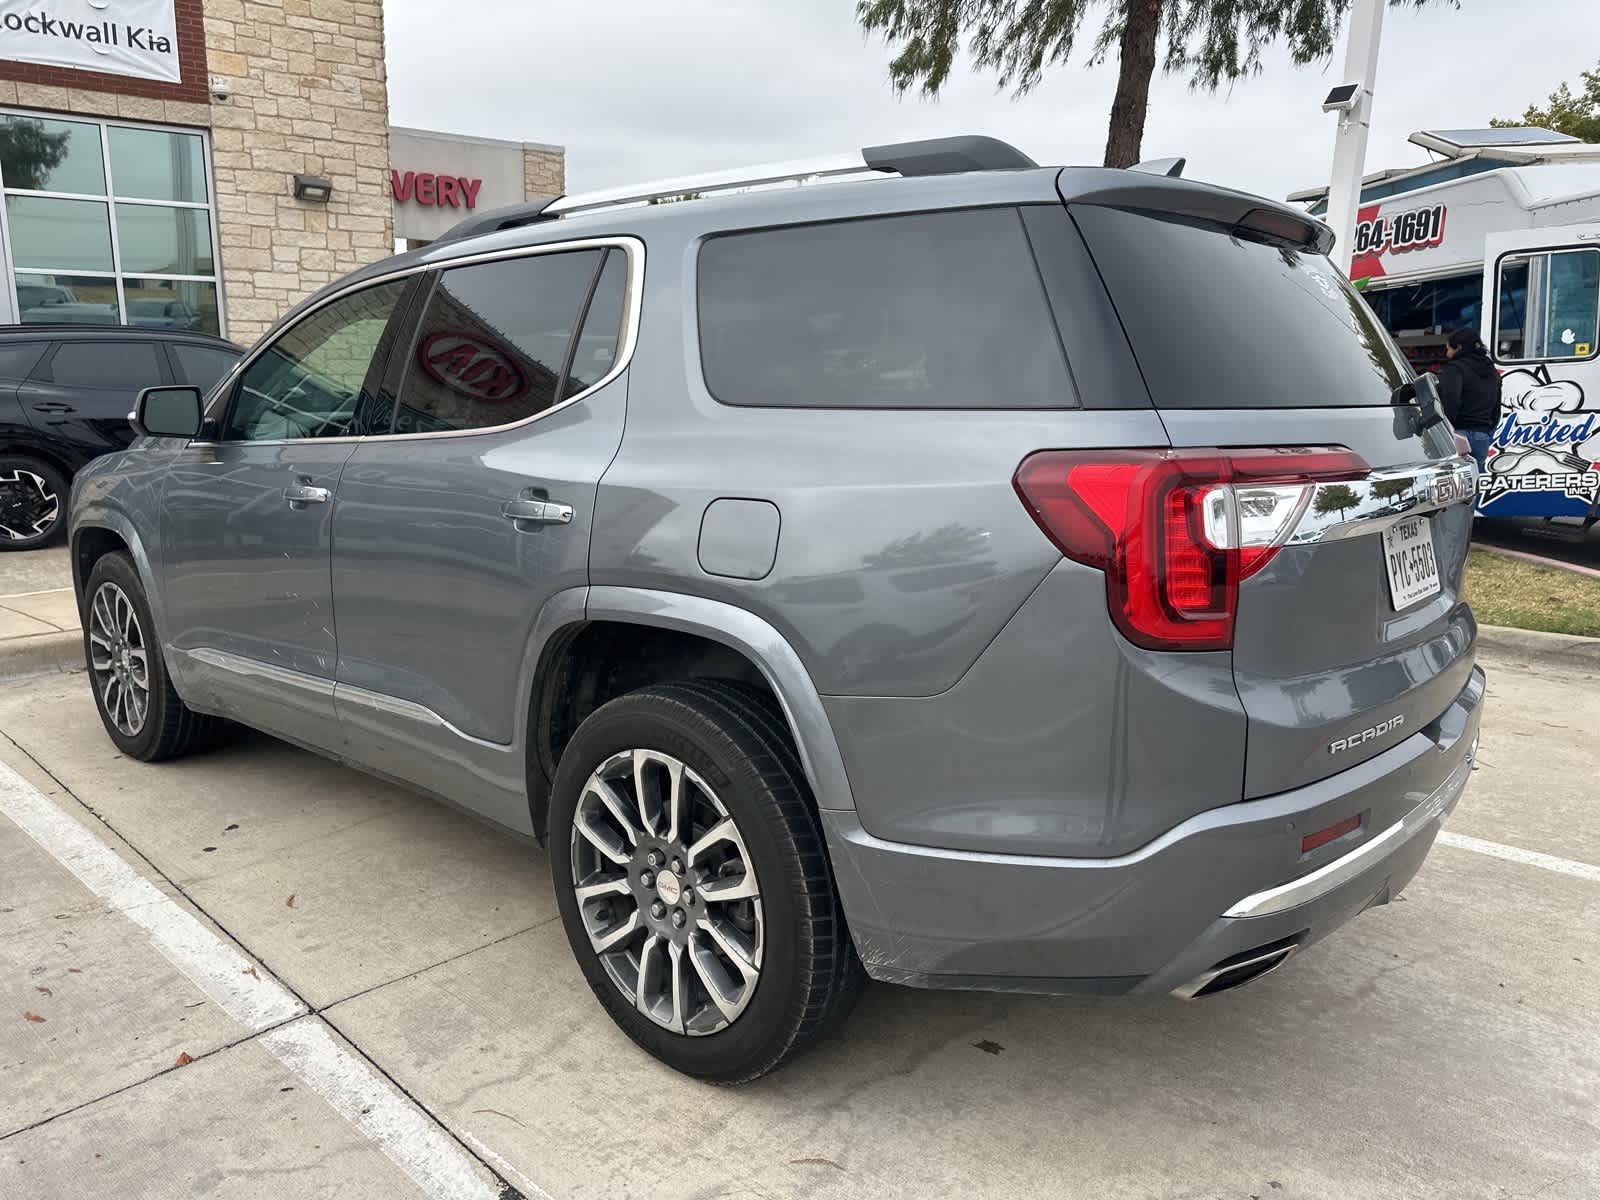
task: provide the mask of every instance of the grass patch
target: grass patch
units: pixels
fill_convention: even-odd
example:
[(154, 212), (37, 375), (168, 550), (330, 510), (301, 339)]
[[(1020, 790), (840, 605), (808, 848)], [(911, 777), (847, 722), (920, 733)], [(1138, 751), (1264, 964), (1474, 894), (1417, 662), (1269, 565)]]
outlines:
[(1465, 593), (1479, 622), (1522, 629), (1600, 637), (1600, 579), (1558, 569), (1548, 568), (1474, 548), (1470, 553), (1465, 575)]

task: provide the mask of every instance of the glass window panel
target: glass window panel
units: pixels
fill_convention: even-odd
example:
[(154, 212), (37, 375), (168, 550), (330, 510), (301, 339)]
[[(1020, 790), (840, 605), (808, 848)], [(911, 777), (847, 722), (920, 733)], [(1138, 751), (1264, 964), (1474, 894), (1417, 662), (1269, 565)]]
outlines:
[(6, 188), (104, 195), (106, 191), (99, 126), (87, 123), (16, 116), (0, 116), (0, 175)]
[(363, 386), (375, 352), (394, 309), (410, 281), (400, 280), (357, 291), (310, 313), (282, 332), (243, 372), (227, 422), (226, 440), (266, 440), (344, 436), (362, 425), (358, 410), (371, 401)]
[(156, 280), (127, 277), (124, 281), (124, 291), (127, 307), (127, 324), (146, 327), (178, 329), (214, 334), (220, 333), (217, 290), (215, 282)]
[(1587, 356), (1593, 352), (1597, 333), (1597, 318), (1600, 314), (1600, 250), (1583, 249), (1550, 254), (1546, 271), (1547, 287), (1545, 306), (1545, 358)]
[(203, 203), (208, 199), (201, 137), (197, 135), (112, 126), (107, 129), (114, 194), (121, 197)]
[(118, 235), (122, 269), (127, 272), (193, 275), (209, 275), (214, 271), (209, 216), (206, 210), (117, 204)]
[(498, 426), (518, 421), (549, 408), (555, 402), (560, 375), (580, 312), (601, 261), (599, 250), (531, 256), (452, 269), (441, 274), (423, 317), (401, 393), (395, 431), (402, 433), (460, 430)]
[(207, 346), (172, 340), (169, 344), (169, 350), (182, 380), (207, 391), (232, 369), (241, 356), (239, 351), (229, 348)]
[(12, 342), (0, 347), (0, 379), (17, 381), (26, 379), (50, 344), (47, 340), (35, 342)]
[(563, 392), (563, 399), (584, 391), (604, 376), (613, 366), (619, 349), (627, 282), (627, 253), (620, 249), (610, 250), (593, 296), (573, 354), (569, 377)]
[(51, 380), (58, 385), (91, 388), (137, 390), (163, 382), (156, 345), (151, 342), (67, 341), (60, 345), (49, 367)]
[(18, 267), (49, 267), (110, 272), (113, 268), (107, 205), (103, 202), (55, 199), (13, 195), (6, 197), (14, 265)]
[(1496, 314), (1495, 341), (1495, 355), (1502, 360), (1517, 360), (1523, 358), (1527, 337), (1526, 305), (1531, 261), (1525, 259), (1507, 259), (1502, 263), (1499, 280), (1499, 301)]
[(68, 323), (77, 324), (112, 325), (120, 323), (115, 282), (112, 278), (32, 272), (17, 272), (18, 321), (24, 324)]

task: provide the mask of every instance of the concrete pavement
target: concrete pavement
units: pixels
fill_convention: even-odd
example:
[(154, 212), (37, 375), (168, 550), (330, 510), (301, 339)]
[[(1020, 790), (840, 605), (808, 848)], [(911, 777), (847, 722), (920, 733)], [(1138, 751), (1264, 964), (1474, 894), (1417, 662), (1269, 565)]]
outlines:
[[(106, 903), (13, 821), (0, 815), (0, 1196), (385, 1196), (728, 1197), (995, 1195), (1023, 1197), (1595, 1197), (1600, 1184), (1600, 880), (1441, 844), (1400, 901), (1370, 912), (1258, 984), (1202, 1002), (1007, 997), (874, 987), (840, 1036), (757, 1085), (729, 1091), (691, 1083), (642, 1056), (604, 1017), (572, 962), (555, 912), (543, 854), (447, 809), (256, 735), (209, 754), (154, 768), (122, 760), (100, 730), (82, 674), (0, 684), (0, 757), (163, 897), (145, 903), (191, 915), (217, 944), (294, 997), (293, 1017), (263, 1030), (240, 1020), (175, 966), (139, 918)], [(1600, 863), (1600, 825), (1594, 818), (1600, 668), (1498, 659), (1493, 654), (1480, 768), (1448, 831), (1591, 868)], [(270, 1039), (307, 1027), (366, 1078), (355, 1083)], [(392, 1128), (441, 1139), (431, 1177), (393, 1147)]]
[(46, 672), (72, 670), (82, 659), (80, 620), (71, 583), (71, 567), (66, 546), (60, 545), (40, 550), (6, 554), (0, 561), (0, 678)]

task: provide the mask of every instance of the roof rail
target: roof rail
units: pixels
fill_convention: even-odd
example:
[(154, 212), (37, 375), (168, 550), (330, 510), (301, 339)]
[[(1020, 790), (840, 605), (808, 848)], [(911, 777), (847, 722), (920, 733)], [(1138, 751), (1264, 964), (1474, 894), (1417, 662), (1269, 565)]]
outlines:
[(467, 218), (452, 226), (434, 241), (451, 241), (526, 225), (541, 219), (548, 208), (561, 197), (543, 196), (522, 203), (499, 207)]
[(451, 228), (436, 241), (451, 241), (605, 207), (656, 202), (711, 192), (841, 176), (927, 176), (972, 171), (1030, 168), (1038, 164), (1008, 143), (984, 136), (960, 136), (868, 147), (859, 152), (814, 159), (792, 160), (671, 178), (552, 198), (542, 198), (469, 217)]

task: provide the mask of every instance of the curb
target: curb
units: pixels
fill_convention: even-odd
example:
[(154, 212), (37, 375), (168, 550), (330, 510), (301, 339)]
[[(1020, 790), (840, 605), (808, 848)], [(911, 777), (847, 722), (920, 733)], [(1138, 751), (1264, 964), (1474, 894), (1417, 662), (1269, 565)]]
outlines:
[(1480, 624), (1478, 628), (1478, 644), (1480, 648), (1543, 663), (1571, 668), (1600, 668), (1600, 638), (1595, 638)]
[(0, 681), (31, 675), (49, 673), (64, 673), (84, 669), (83, 635), (79, 629), (10, 639), (0, 642)]

